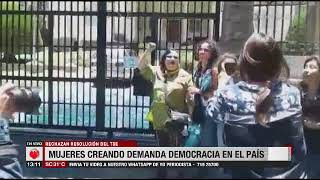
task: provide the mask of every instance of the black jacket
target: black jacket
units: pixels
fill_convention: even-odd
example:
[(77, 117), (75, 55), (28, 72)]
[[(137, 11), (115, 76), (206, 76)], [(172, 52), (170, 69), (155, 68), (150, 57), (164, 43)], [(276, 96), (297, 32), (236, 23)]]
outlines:
[(312, 117), (312, 119), (318, 122), (320, 122), (320, 87), (317, 94), (314, 98), (315, 99), (309, 99), (308, 97), (308, 93), (306, 87), (302, 86), (301, 101), (302, 105), (303, 115), (306, 117)]

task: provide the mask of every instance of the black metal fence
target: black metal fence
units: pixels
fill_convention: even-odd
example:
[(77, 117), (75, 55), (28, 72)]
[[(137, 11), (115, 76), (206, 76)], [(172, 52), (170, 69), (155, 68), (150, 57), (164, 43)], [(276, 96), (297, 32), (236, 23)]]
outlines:
[(157, 42), (158, 46), (155, 52), (151, 55), (152, 63), (156, 64), (164, 49), (171, 47), (177, 49), (180, 54), (181, 64), (192, 71), (194, 43), (206, 38), (219, 39), (220, 3), (205, 1), (175, 1), (171, 2), (159, 1), (102, 1), (98, 2), (90, 1), (1, 1), (0, 35), (1, 43), (1, 73), (2, 83), (9, 81), (22, 87), (27, 86), (39, 87), (41, 96), (44, 102), (41, 108), (42, 114), (37, 116), (20, 114), (12, 124), (16, 126), (90, 130), (107, 131), (122, 131), (145, 132), (152, 131), (152, 126), (144, 119), (150, 104), (150, 97), (134, 96), (130, 82), (134, 70), (124, 68), (123, 57), (133, 50), (138, 54), (142, 53), (149, 41)]
[(255, 1), (254, 6), (254, 27), (256, 32), (262, 32), (271, 36), (277, 40), (281, 45), (286, 59), (290, 68), (290, 77), (294, 79), (298, 79), (302, 77), (303, 65), (305, 58), (305, 56), (316, 55), (320, 56), (320, 3), (316, 1)]
[(316, 1), (255, 1), (254, 6), (254, 21), (255, 31), (262, 32), (271, 36), (281, 43), (285, 55), (293, 55), (300, 56), (317, 54), (320, 55), (320, 3)]
[[(144, 132), (152, 131), (152, 126), (144, 119), (150, 104), (150, 97), (144, 96), (134, 96), (130, 81), (133, 75), (133, 69), (124, 68), (124, 57), (134, 51), (136, 55), (142, 53), (147, 43), (152, 41), (157, 43), (157, 49), (151, 56), (152, 64), (157, 64), (160, 57), (165, 49), (174, 48), (178, 50), (182, 67), (192, 72), (194, 64), (194, 45), (199, 41), (206, 38), (219, 40), (220, 28), (220, 6), (223, 2), (197, 1), (104, 1), (0, 1), (1, 12), (0, 27), (1, 77), (2, 83), (10, 81), (22, 87), (27, 86), (33, 86), (40, 87), (40, 94), (44, 101), (41, 107), (42, 115), (39, 116), (20, 114), (13, 123), (14, 126), (56, 128), (107, 131), (121, 131)], [(286, 55), (300, 56), (320, 53), (319, 40), (320, 17), (319, 2), (295, 1), (255, 1), (254, 6), (253, 23), (255, 32), (263, 32), (270, 35), (280, 42)]]

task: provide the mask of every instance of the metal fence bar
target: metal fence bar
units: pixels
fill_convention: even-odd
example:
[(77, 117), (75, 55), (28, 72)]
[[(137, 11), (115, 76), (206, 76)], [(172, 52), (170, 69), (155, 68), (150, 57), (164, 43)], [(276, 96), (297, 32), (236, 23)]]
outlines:
[[(58, 15), (58, 38), (57, 42), (58, 46), (57, 47), (59, 51), (60, 48), (60, 36), (61, 38), (60, 33), (60, 19), (61, 15)], [(63, 85), (65, 84), (59, 81), (57, 81), (57, 88), (58, 102), (60, 98), (60, 88), (59, 88), (62, 83)], [(57, 118), (59, 122), (59, 118), (60, 112), (60, 104), (58, 104), (57, 107)], [(59, 55), (57, 59), (58, 61), (58, 67), (60, 67), (60, 57)], [(58, 1), (58, 5), (59, 11), (61, 7), (60, 5), (60, 1)], [(60, 69), (58, 72), (58, 78), (60, 78)], [(63, 104), (62, 104), (63, 106), (61, 106), (62, 107), (65, 105)], [(63, 112), (64, 114), (64, 111)]]
[[(77, 68), (76, 77), (79, 78), (79, 41), (78, 43), (79, 39), (79, 31), (80, 27), (79, 22), (79, 16), (77, 16), (77, 33), (76, 37), (77, 35), (77, 40), (75, 46), (77, 47), (73, 47), (77, 50), (76, 58), (77, 64), (76, 63)], [(77, 98), (76, 99), (76, 103), (80, 102), (79, 101), (79, 91), (78, 92), (79, 86), (79, 82), (76, 82), (76, 96)], [(78, 119), (78, 114), (79, 106), (76, 106), (76, 119)], [(77, 1), (77, 11), (79, 11), (79, 1)], [(75, 123), (78, 127), (80, 122), (76, 121)], [(80, 120), (83, 121), (83, 119)]]
[(220, 1), (216, 1), (216, 6), (215, 17), (216, 15), (215, 20), (215, 24), (214, 22), (215, 26), (215, 32), (214, 30), (215, 34), (215, 41), (219, 41), (220, 35), (219, 37), (220, 31), (220, 27), (219, 29), (220, 25), (220, 13), (219, 13), (220, 11), (221, 3)]
[[(111, 32), (110, 37), (111, 41), (110, 54), (112, 60), (113, 57), (113, 45), (114, 39), (113, 35), (114, 31), (114, 16), (111, 16)], [(112, 114), (112, 110), (113, 110), (110, 105), (109, 108), (110, 106), (109, 110), (109, 114), (110, 116), (109, 121), (108, 125), (109, 124), (108, 128), (111, 128), (112, 126), (111, 120)], [(112, 97), (112, 92), (111, 90), (113, 85), (111, 80), (109, 83), (110, 83), (110, 92), (109, 90), (110, 94), (110, 99), (109, 103), (112, 104), (113, 96)], [(110, 76), (112, 79), (113, 75), (113, 66), (109, 64), (107, 64), (106, 66), (107, 70), (109, 65), (111, 67), (109, 67), (110, 69)], [(114, 8), (114, 4), (112, 3), (114, 3), (112, 0), (111, 5), (112, 11), (113, 13)], [(105, 119), (107, 118), (105, 117), (104, 117)]]
[(96, 126), (97, 130), (101, 130), (104, 129), (105, 111), (105, 67), (106, 45), (106, 17), (104, 13), (106, 10), (106, 2), (104, 1), (99, 1), (98, 4), (98, 28), (97, 35), (98, 33), (99, 37), (97, 40), (98, 47), (97, 50), (97, 78), (96, 83), (97, 93), (96, 100), (97, 98), (96, 113)]
[[(36, 49), (37, 59), (36, 57), (37, 61), (36, 69), (37, 73), (37, 79), (39, 76), (39, 52), (40, 50), (38, 49), (42, 47), (39, 44), (39, 35), (40, 35), (38, 31), (36, 31), (36, 43), (37, 47)], [(39, 26), (40, 15), (36, 15), (36, 29), (40, 29)], [(36, 116), (36, 124), (39, 124), (39, 116)], [(37, 10), (38, 8), (39, 10), (40, 2), (36, 2), (37, 6)], [(39, 81), (36, 81), (36, 86), (39, 87)]]
[[(11, 43), (10, 44), (11, 47), (10, 48), (11, 52), (9, 53), (13, 54), (14, 52), (14, 41), (15, 37), (12, 31), (9, 33), (11, 33), (10, 40)], [(14, 19), (15, 19), (13, 15), (8, 16), (11, 17), (11, 23), (10, 21), (11, 25), (12, 30), (14, 27)], [(15, 64), (11, 63), (11, 74), (14, 75), (14, 65)], [(8, 3), (7, 5), (9, 5), (9, 0)], [(10, 19), (6, 20), (9, 21), (9, 20)], [(14, 7), (14, 4), (13, 5)], [(32, 30), (32, 27), (31, 28)]]
[[(282, 3), (282, 14), (281, 29), (281, 41), (283, 41), (283, 37), (284, 25), (284, 21), (285, 9), (285, 5), (284, 7), (285, 2), (283, 0)], [(283, 43), (280, 44), (282, 49), (283, 46)]]
[[(6, 16), (6, 23), (5, 21), (6, 27), (5, 25), (6, 29), (6, 35), (5, 39), (6, 47), (5, 54), (8, 54), (8, 45), (9, 47), (8, 39), (9, 35), (8, 37), (8, 28), (9, 30), (8, 26), (9, 18), (8, 19), (9, 15), (7, 13)], [(10, 9), (8, 8), (9, 6), (9, 1), (6, 1), (6, 10)], [(6, 74), (8, 77), (8, 63), (6, 63)], [(7, 81), (9, 80), (7, 79), (6, 79)]]
[[(67, 33), (66, 29), (67, 25), (66, 27), (67, 16), (65, 14), (64, 19), (64, 63), (63, 67), (64, 77), (66, 77), (66, 41)], [(66, 80), (63, 81), (64, 86), (63, 84), (64, 90), (63, 88), (64, 92), (64, 99), (66, 99)], [(64, 109), (64, 123), (65, 125), (66, 109), (66, 103), (65, 100), (63, 105)], [(64, 12), (66, 12), (67, 3), (65, 0), (64, 5)], [(59, 118), (57, 124), (60, 124)]]
[[(22, 16), (18, 16), (18, 32), (20, 35), (21, 31), (21, 24), (20, 26), (21, 21), (20, 17)], [(21, 54), (20, 50), (21, 46), (21, 42), (19, 37), (18, 39), (18, 44), (19, 54)], [(18, 65), (18, 76), (22, 75), (20, 74), (21, 70), (20, 63)], [(19, 2), (18, 8), (19, 12), (21, 9), (21, 5)], [(18, 83), (19, 88), (21, 86), (21, 82), (19, 78)], [(19, 112), (18, 116), (19, 122), (21, 118), (21, 114)], [(2, 73), (2, 65), (1, 67), (1, 75)], [(1, 3), (1, 9), (2, 7), (2, 1)], [(2, 22), (0, 22), (1, 26), (2, 24)], [(1, 41), (2, 39), (2, 37), (0, 37)], [(1, 17), (0, 19), (2, 19)], [(2, 32), (1, 33), (2, 35)]]
[[(143, 49), (146, 49), (146, 45), (145, 41), (146, 37), (146, 28), (147, 30), (146, 22), (147, 17), (142, 17), (143, 21), (143, 37), (142, 35), (143, 39)], [(143, 113), (143, 112), (145, 104), (145, 96), (143, 96), (142, 99), (142, 104), (143, 108), (141, 108), (141, 120), (140, 118), (141, 124), (141, 128), (144, 129), (143, 118), (144, 120)], [(147, 3), (145, 0), (144, 5), (144, 12), (147, 12), (147, 4), (145, 3)], [(136, 115), (137, 117), (139, 116), (137, 115)], [(135, 123), (138, 124), (138, 122)]]
[[(52, 47), (53, 41), (53, 28), (54, 24), (53, 23), (54, 19), (53, 16), (49, 16), (49, 37), (50, 37), (49, 42), (49, 50), (48, 73), (48, 94), (49, 98), (48, 107), (48, 124), (51, 125), (53, 124), (53, 105), (52, 107), (53, 99), (53, 83), (52, 79), (53, 75), (53, 69), (49, 67), (53, 67), (53, 45)], [(52, 6), (51, 7), (52, 9)]]
[[(132, 94), (132, 90), (130, 87), (129, 92), (129, 105), (128, 112), (129, 110), (128, 128), (131, 129), (131, 120), (132, 122), (131, 116), (132, 110), (131, 112), (132, 107), (131, 109), (132, 98), (133, 99), (131, 95)], [(129, 17), (130, 19), (130, 40), (129, 44), (130, 42), (130, 47), (132, 47), (133, 33), (133, 17)], [(130, 7), (130, 11), (133, 12), (133, 1), (130, 1), (131, 6)], [(130, 71), (130, 77), (134, 76), (133, 75), (132, 71)], [(127, 5), (125, 8), (125, 11), (127, 11)], [(139, 52), (136, 52), (137, 55), (139, 55)]]
[[(92, 54), (92, 50), (91, 52), (92, 46), (92, 16), (90, 16), (90, 32), (89, 39), (90, 45), (90, 49), (89, 58), (90, 56), (89, 71), (90, 71), (89, 76), (90, 80), (92, 78), (91, 73), (92, 68), (91, 64), (92, 58), (91, 60)], [(92, 122), (91, 119), (92, 121), (91, 116), (91, 106), (89, 106), (89, 124), (90, 126)], [(92, 11), (92, 2), (90, 2), (90, 11)], [(92, 101), (91, 96), (89, 96), (89, 102), (92, 103)], [(89, 88), (89, 94), (91, 95), (92, 91), (91, 92), (91, 88)]]
[(276, 30), (277, 26), (276, 25), (277, 11), (277, 2), (275, 2), (274, 11), (274, 15), (273, 30), (273, 36), (271, 37), (275, 38), (276, 34)]
[[(119, 89), (117, 84), (116, 93), (116, 99), (115, 97), (116, 103), (116, 109), (115, 107), (116, 112), (118, 112), (119, 106)], [(114, 17), (118, 18), (117, 19), (117, 25), (116, 29), (117, 27), (117, 32), (114, 33), (117, 34), (118, 34), (117, 42), (120, 42), (119, 41), (119, 37), (120, 21), (120, 17), (122, 16), (118, 15)], [(119, 114), (120, 113), (115, 113), (116, 117), (115, 116), (116, 121), (115, 123), (115, 127), (118, 128)], [(117, 61), (116, 64), (119, 64), (119, 51), (116, 52), (116, 58), (117, 56), (116, 61)], [(119, 70), (117, 67), (116, 75), (116, 79), (120, 80), (119, 79)], [(119, 4), (120, 3), (118, 0), (118, 11), (116, 12), (119, 12), (119, 7), (120, 9)], [(117, 43), (116, 48), (119, 49), (119, 44)], [(115, 5), (115, 2), (112, 2), (113, 5)], [(113, 47), (112, 45), (111, 50)], [(113, 58), (114, 57), (110, 58), (113, 59)], [(115, 9), (114, 7), (113, 10)], [(112, 70), (111, 72), (113, 72)], [(110, 90), (111, 92), (111, 89)], [(111, 122), (111, 119), (110, 120)]]
[[(195, 39), (196, 35), (195, 37), (196, 31), (196, 21), (199, 19), (193, 19), (193, 27), (192, 32), (193, 30), (192, 34), (193, 36), (192, 40), (193, 38), (193, 50), (192, 50), (195, 54), (196, 52), (196, 46), (198, 45), (196, 41), (195, 43)], [(194, 5), (193, 11), (195, 14), (196, 10), (196, 5), (197, 1), (192, 1), (192, 2)], [(192, 74), (194, 74), (194, 70), (193, 69)], [(191, 66), (194, 67), (194, 64)]]
[[(135, 113), (136, 117), (135, 115), (134, 128), (138, 127), (137, 126), (138, 114), (138, 108), (136, 108), (135, 109)], [(140, 18), (138, 15), (137, 20), (138, 27), (137, 25), (136, 30), (138, 32), (140, 32), (139, 29), (140, 22)], [(137, 34), (137, 40), (139, 49), (140, 51), (140, 33)], [(137, 3), (138, 7), (137, 6), (137, 11), (140, 12), (141, 2), (142, 1), (138, 1)], [(135, 96), (135, 106), (137, 107), (138, 103), (138, 98), (139, 97)], [(139, 51), (138, 52), (139, 54)]]
[[(32, 45), (34, 44), (35, 44), (34, 39), (34, 32), (33, 34), (34, 30), (33, 31), (34, 27), (33, 23), (31, 23), (30, 24), (30, 28), (32, 32), (33, 36), (32, 37)], [(33, 59), (33, 55), (34, 51), (35, 48), (32, 46), (31, 45), (30, 50), (32, 52), (31, 55), (31, 59)], [(32, 64), (30, 68), (31, 68), (30, 76), (33, 77), (33, 62), (30, 63)], [(31, 2), (31, 4), (30, 11), (33, 12), (34, 5), (33, 3), (35, 2)], [(32, 13), (31, 17), (31, 21), (33, 22), (34, 20), (34, 16)], [(33, 116), (31, 116), (30, 121), (31, 124), (33, 124)], [(31, 81), (31, 86), (33, 85), (33, 81)], [(14, 70), (12, 67), (12, 75)], [(49, 99), (50, 97), (50, 92), (49, 94)], [(50, 65), (50, 61), (49, 59), (49, 63)], [(48, 111), (50, 112), (50, 110)], [(50, 113), (49, 114), (50, 117)]]
[[(69, 61), (70, 67), (70, 75), (69, 75), (71, 79), (73, 76), (72, 70), (73, 52), (73, 42), (74, 44), (73, 39), (73, 17), (72, 15), (68, 16), (70, 17), (70, 25), (69, 23), (70, 29), (70, 38), (71, 36), (70, 45), (70, 52), (71, 50), (70, 57), (70, 63)], [(72, 83), (74, 82), (71, 82), (67, 84), (71, 85), (70, 86), (70, 92), (69, 97), (70, 95), (70, 101), (68, 105), (69, 105), (70, 109), (69, 113), (70, 117), (70, 121), (68, 121), (69, 126), (72, 126), (73, 114), (72, 115), (73, 110), (72, 112), (73, 107), (71, 103), (72, 103), (72, 94), (73, 90), (72, 90), (73, 88)], [(70, 2), (71, 6), (70, 4), (71, 13), (73, 11), (73, 7), (72, 2)], [(64, 122), (65, 126), (67, 124), (66, 121)]]
[[(85, 113), (85, 85), (86, 84), (82, 83), (82, 90), (83, 94), (82, 105), (82, 125), (80, 126), (85, 126), (85, 120), (86, 122)], [(85, 43), (86, 37), (85, 39), (86, 35), (86, 25), (85, 27), (86, 23), (86, 16), (83, 16), (83, 40)], [(83, 61), (85, 61), (85, 55), (86, 47), (84, 43), (82, 47), (83, 52), (82, 57), (83, 55)], [(85, 77), (85, 69), (84, 67), (82, 72), (84, 77)], [(86, 1), (84, 1), (84, 8), (86, 4)], [(88, 121), (90, 121), (90, 117), (89, 115)], [(84, 64), (86, 63), (84, 62), (83, 62)], [(92, 72), (88, 73), (91, 74), (91, 73)], [(88, 124), (90, 124), (89, 122)], [(86, 68), (86, 65), (85, 66)]]

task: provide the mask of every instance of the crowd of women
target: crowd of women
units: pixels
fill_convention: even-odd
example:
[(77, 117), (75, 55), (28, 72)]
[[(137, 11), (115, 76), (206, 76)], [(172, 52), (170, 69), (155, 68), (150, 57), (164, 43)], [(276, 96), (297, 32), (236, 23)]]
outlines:
[[(195, 58), (198, 62), (193, 75), (179, 66), (179, 53), (173, 49), (168, 49), (163, 55), (158, 66), (152, 66), (146, 56), (141, 57), (139, 61), (139, 69), (143, 78), (153, 83), (152, 103), (147, 118), (152, 123), (157, 135), (159, 146), (207, 146), (254, 147), (293, 146), (293, 156), (290, 166), (286, 168), (236, 168), (225, 170), (235, 178), (307, 178), (306, 165), (306, 160), (307, 153), (320, 153), (320, 146), (317, 140), (320, 136), (320, 64), (318, 56), (309, 56), (305, 61), (302, 82), (297, 86), (289, 83), (290, 70), (284, 58), (281, 48), (274, 39), (261, 33), (253, 33), (245, 43), (239, 55), (227, 53), (221, 54), (216, 42), (209, 40), (202, 41), (197, 45)], [(187, 122), (177, 120), (176, 112), (190, 115)], [(165, 169), (159, 169), (159, 176), (165, 176)], [(155, 48), (155, 44), (150, 44), (149, 53)]]
[[(160, 147), (169, 146), (194, 146), (217, 147), (221, 146), (240, 147), (275, 147), (291, 145), (293, 149), (292, 159), (289, 166), (285, 168), (251, 168), (247, 167), (224, 169), (234, 178), (309, 178), (306, 169), (306, 157), (308, 153), (320, 154), (320, 145), (318, 140), (320, 136), (320, 62), (318, 56), (311, 56), (306, 59), (303, 66), (302, 81), (298, 86), (289, 83), (290, 70), (285, 60), (281, 49), (275, 39), (260, 33), (254, 33), (247, 40), (238, 56), (233, 54), (226, 53), (221, 55), (217, 43), (211, 40), (206, 40), (199, 43), (196, 49), (196, 61), (198, 61), (194, 75), (190, 74), (179, 65), (179, 53), (175, 50), (169, 49), (164, 53), (157, 66), (152, 66), (146, 54), (151, 52), (157, 45), (150, 43), (148, 49), (139, 59), (138, 74), (153, 85), (152, 102), (147, 118), (153, 125)], [(13, 100), (8, 92), (15, 86), (5, 85), (0, 88), (0, 158), (1, 162), (0, 171), (0, 178), (22, 178), (21, 167), (17, 159), (17, 152), (13, 151), (13, 145), (9, 136), (9, 126), (8, 122), (17, 110), (12, 104)], [(166, 177), (167, 172), (165, 168), (158, 168), (158, 178)], [(208, 173), (208, 169), (200, 169), (199, 176)]]

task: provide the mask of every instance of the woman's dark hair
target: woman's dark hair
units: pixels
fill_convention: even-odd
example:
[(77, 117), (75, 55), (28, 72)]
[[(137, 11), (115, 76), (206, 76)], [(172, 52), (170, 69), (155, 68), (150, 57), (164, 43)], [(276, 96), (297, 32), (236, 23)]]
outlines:
[(222, 69), (222, 63), (224, 60), (229, 58), (234, 60), (235, 63), (237, 63), (237, 59), (238, 59), (236, 55), (231, 53), (226, 53), (222, 55), (219, 57), (217, 68), (218, 66), (218, 73), (220, 73)]
[[(220, 54), (219, 49), (216, 42), (215, 41), (206, 39), (207, 40), (200, 41), (197, 46), (196, 51), (196, 60), (199, 60), (199, 50), (202, 44), (207, 43), (208, 43), (209, 52), (211, 53), (208, 62), (206, 69), (212, 68), (213, 65), (216, 60), (219, 56)], [(198, 63), (196, 72), (201, 72), (202, 67), (201, 63), (202, 62)]]
[[(195, 55), (195, 59), (199, 61), (199, 50), (202, 44), (207, 43), (208, 43), (209, 52), (211, 53), (210, 56), (210, 57), (208, 60), (207, 67), (206, 65), (205, 71), (208, 69), (212, 68), (215, 62), (219, 56), (219, 49), (216, 42), (212, 40), (207, 40), (200, 41), (197, 46)], [(195, 72), (195, 83), (198, 88), (199, 86), (199, 77), (201, 76), (202, 72), (202, 65), (200, 61), (197, 66), (197, 68)]]
[(285, 68), (286, 72), (286, 78), (288, 78), (290, 73), (289, 68), (283, 56), (281, 49), (276, 41), (272, 38), (264, 34), (260, 33), (253, 33), (246, 42), (240, 56), (240, 71), (241, 79), (248, 82), (255, 82), (266, 83), (265, 87), (261, 90), (258, 94), (256, 105), (256, 121), (260, 124), (265, 125), (269, 121), (269, 117), (268, 112), (273, 102), (271, 95), (271, 91), (270, 82), (273, 80), (279, 79), (281, 71)]
[(320, 62), (319, 57), (315, 56), (309, 56), (305, 61), (303, 67), (304, 69), (306, 65), (306, 64), (310, 62), (311, 61), (316, 61), (317, 64), (319, 68), (319, 72), (320, 70)]
[(165, 73), (166, 69), (165, 61), (168, 54), (169, 54), (173, 52), (177, 52), (173, 49), (167, 49), (163, 55), (162, 56), (160, 60), (160, 63), (159, 63), (161, 71), (163, 72), (161, 73)]

